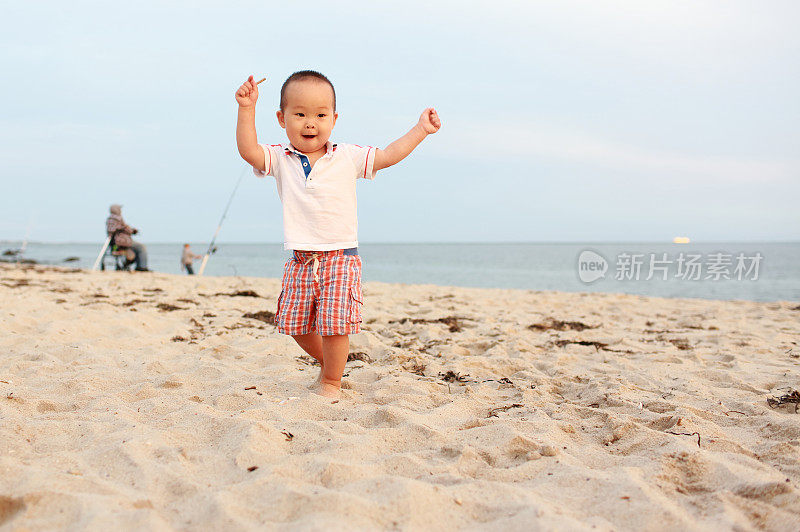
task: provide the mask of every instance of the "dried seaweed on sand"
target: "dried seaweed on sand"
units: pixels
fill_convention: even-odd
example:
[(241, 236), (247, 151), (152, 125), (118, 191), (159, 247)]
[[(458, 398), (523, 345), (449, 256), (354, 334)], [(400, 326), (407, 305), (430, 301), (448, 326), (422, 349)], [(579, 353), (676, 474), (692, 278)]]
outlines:
[(567, 321), (557, 320), (551, 317), (543, 322), (532, 324), (527, 328), (536, 331), (555, 330), (562, 331), (569, 330), (582, 331), (586, 329), (591, 329), (599, 327), (597, 326), (588, 325), (577, 321)]
[(449, 370), (445, 373), (439, 373), (439, 377), (446, 382), (468, 382), (468, 378), (469, 374), (462, 375), (458, 373), (451, 370)]
[(608, 344), (596, 341), (570, 340), (557, 340), (553, 343), (559, 347), (563, 347), (569, 344), (575, 344), (585, 346), (593, 346), (596, 350), (605, 349), (608, 345)]
[(177, 310), (186, 310), (186, 308), (180, 307), (167, 303), (158, 303), (157, 308), (162, 312), (169, 312)]
[(275, 325), (275, 315), (272, 311), (263, 310), (257, 312), (244, 314), (243, 317), (246, 318), (259, 320), (272, 325)]
[(263, 297), (252, 290), (240, 290), (235, 292), (227, 293), (218, 292), (213, 296), (219, 296), (240, 297), (254, 297), (258, 298)]
[(362, 361), (367, 363), (371, 363), (373, 361), (371, 357), (369, 357), (366, 353), (362, 352), (352, 352), (354, 353), (349, 353), (347, 358), (347, 362), (358, 361)]
[(462, 330), (462, 328), (458, 320), (463, 320), (467, 318), (452, 316), (435, 319), (413, 318), (406, 317), (398, 320), (392, 320), (388, 323), (396, 323), (403, 324), (410, 322), (414, 324), (431, 323), (442, 323), (448, 326), (448, 330), (451, 332), (458, 332)]
[(774, 408), (785, 405), (790, 404), (794, 404), (794, 413), (798, 413), (798, 409), (800, 406), (800, 391), (796, 390), (791, 390), (791, 391), (779, 397), (775, 398), (767, 398), (767, 403), (770, 408)]

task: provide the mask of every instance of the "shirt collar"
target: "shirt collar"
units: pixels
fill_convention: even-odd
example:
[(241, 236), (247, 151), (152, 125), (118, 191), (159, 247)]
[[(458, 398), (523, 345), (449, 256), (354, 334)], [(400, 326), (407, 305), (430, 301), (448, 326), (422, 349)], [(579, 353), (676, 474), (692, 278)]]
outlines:
[[(299, 156), (304, 156), (306, 155), (297, 150), (290, 144), (284, 144), (280, 146), (282, 146), (284, 150), (287, 155), (293, 153)], [(337, 148), (337, 143), (331, 143), (329, 140), (326, 144), (326, 155), (332, 154)]]

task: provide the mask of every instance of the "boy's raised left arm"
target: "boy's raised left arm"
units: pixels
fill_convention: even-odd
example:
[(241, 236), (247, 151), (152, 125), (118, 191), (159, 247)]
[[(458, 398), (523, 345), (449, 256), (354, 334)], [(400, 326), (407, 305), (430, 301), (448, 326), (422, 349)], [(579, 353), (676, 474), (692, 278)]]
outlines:
[(423, 112), (418, 122), (410, 131), (400, 138), (390, 144), (384, 149), (377, 149), (374, 160), (374, 171), (382, 169), (393, 165), (399, 162), (409, 155), (416, 147), (427, 135), (435, 133), (441, 128), (441, 122), (435, 109), (431, 108), (427, 108)]

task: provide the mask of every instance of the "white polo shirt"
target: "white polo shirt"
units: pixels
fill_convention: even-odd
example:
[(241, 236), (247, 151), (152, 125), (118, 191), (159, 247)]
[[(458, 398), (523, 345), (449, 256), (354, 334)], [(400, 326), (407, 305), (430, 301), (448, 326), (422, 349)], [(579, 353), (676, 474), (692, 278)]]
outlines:
[(372, 147), (327, 142), (326, 153), (312, 167), (307, 157), (289, 144), (261, 145), (264, 151), (266, 171), (253, 170), (257, 177), (274, 176), (283, 211), (284, 249), (298, 250), (325, 251), (357, 247), (357, 215), (356, 182), (358, 178), (375, 179), (374, 160), (376, 149)]

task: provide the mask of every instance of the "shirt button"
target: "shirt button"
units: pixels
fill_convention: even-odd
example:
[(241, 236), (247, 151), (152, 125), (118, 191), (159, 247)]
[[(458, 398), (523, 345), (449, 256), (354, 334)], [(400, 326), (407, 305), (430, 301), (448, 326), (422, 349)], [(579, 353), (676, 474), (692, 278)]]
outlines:
[(308, 166), (308, 164), (309, 163), (305, 162), (304, 161), (303, 166)]

